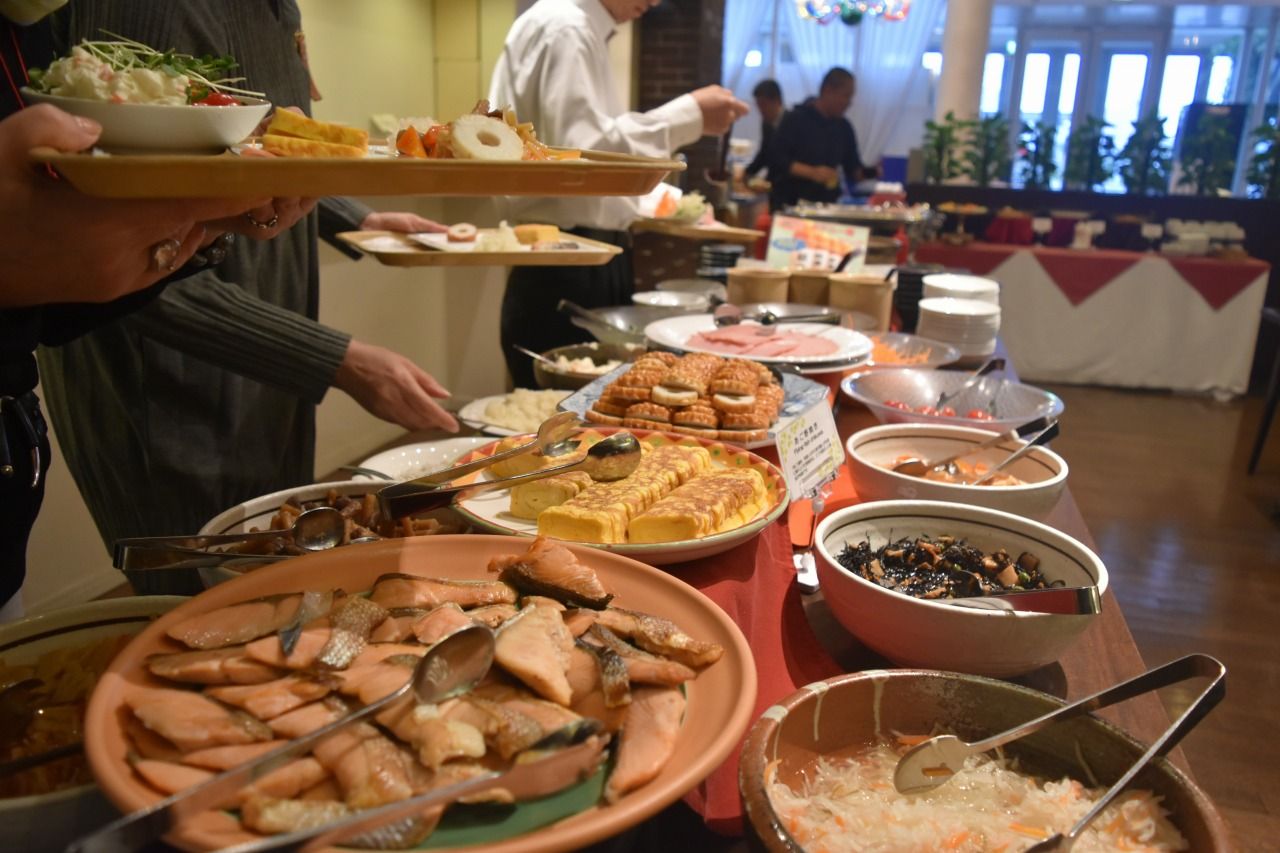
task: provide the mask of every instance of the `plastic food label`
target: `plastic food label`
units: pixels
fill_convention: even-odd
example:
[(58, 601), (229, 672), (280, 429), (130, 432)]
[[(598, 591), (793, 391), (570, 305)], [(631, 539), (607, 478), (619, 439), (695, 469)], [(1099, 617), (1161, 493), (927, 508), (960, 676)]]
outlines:
[(792, 500), (816, 497), (824, 485), (835, 479), (844, 460), (844, 449), (830, 409), (827, 405), (815, 405), (779, 427), (776, 433), (776, 443), (782, 468)]

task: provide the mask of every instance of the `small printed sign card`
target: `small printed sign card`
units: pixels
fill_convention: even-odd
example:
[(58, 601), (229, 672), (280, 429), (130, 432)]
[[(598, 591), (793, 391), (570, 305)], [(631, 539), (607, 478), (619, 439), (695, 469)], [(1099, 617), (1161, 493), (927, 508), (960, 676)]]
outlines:
[(825, 485), (835, 479), (844, 460), (844, 449), (829, 406), (820, 404), (812, 406), (779, 427), (776, 434), (776, 444), (791, 500), (811, 499), (817, 496)]

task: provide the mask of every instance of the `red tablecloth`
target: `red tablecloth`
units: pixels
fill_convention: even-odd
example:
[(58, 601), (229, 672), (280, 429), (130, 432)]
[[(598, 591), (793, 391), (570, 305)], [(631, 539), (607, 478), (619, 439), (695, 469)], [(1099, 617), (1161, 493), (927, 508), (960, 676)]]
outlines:
[[(753, 540), (722, 554), (671, 568), (672, 573), (705, 593), (730, 616), (743, 632), (753, 653), (758, 679), (758, 691), (752, 718), (757, 719), (766, 709), (801, 686), (836, 675), (843, 671), (818, 641), (807, 618), (794, 579), (791, 538), (786, 521), (778, 521)], [(742, 833), (742, 814), (737, 785), (739, 748), (710, 777), (686, 796), (684, 801), (702, 815), (708, 827), (722, 834), (735, 835)]]

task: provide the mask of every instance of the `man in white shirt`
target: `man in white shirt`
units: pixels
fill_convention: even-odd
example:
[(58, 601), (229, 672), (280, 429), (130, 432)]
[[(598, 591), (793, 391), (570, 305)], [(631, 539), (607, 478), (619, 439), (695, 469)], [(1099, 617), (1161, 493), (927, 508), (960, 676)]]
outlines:
[[(721, 135), (749, 108), (720, 85), (703, 87), (644, 113), (626, 112), (613, 79), (607, 44), (617, 25), (637, 19), (659, 0), (539, 0), (513, 24), (494, 72), (488, 99), (494, 107), (512, 106), (521, 121), (532, 121), (540, 140), (555, 145), (665, 158), (704, 135)], [(603, 267), (516, 267), (509, 278), (502, 311), (501, 334), (504, 356), (517, 387), (532, 387), (534, 379), (530, 359), (512, 348), (518, 344), (536, 352), (590, 338), (555, 309), (562, 297), (590, 308), (629, 303), (634, 284), (630, 254), (625, 252)], [(629, 248), (629, 227), (639, 216), (635, 197), (605, 198), (523, 198), (510, 200), (509, 215), (518, 221), (551, 223), (567, 230)]]

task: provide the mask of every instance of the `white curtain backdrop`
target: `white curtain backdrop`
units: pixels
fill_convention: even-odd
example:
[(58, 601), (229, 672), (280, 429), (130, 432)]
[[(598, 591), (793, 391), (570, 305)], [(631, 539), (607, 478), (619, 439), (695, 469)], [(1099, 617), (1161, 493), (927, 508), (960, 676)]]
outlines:
[(880, 160), (904, 115), (903, 106), (918, 87), (919, 79), (928, 73), (921, 66), (922, 55), (945, 7), (945, 0), (913, 0), (907, 19), (898, 22), (866, 17), (859, 26), (849, 27), (837, 19), (826, 25), (798, 18), (793, 3), (784, 1), (779, 10), (779, 34), (789, 40), (800, 74), (808, 88), (806, 95), (816, 95), (822, 76), (835, 65), (849, 68), (858, 78), (857, 94), (848, 116), (856, 128), (863, 161), (872, 165)]
[(746, 68), (744, 64), (746, 56), (763, 28), (761, 18), (762, 14), (772, 17), (774, 11), (771, 4), (763, 3), (758, 0), (728, 0), (725, 10), (722, 55), (722, 85), (736, 92), (745, 72), (759, 70)]

